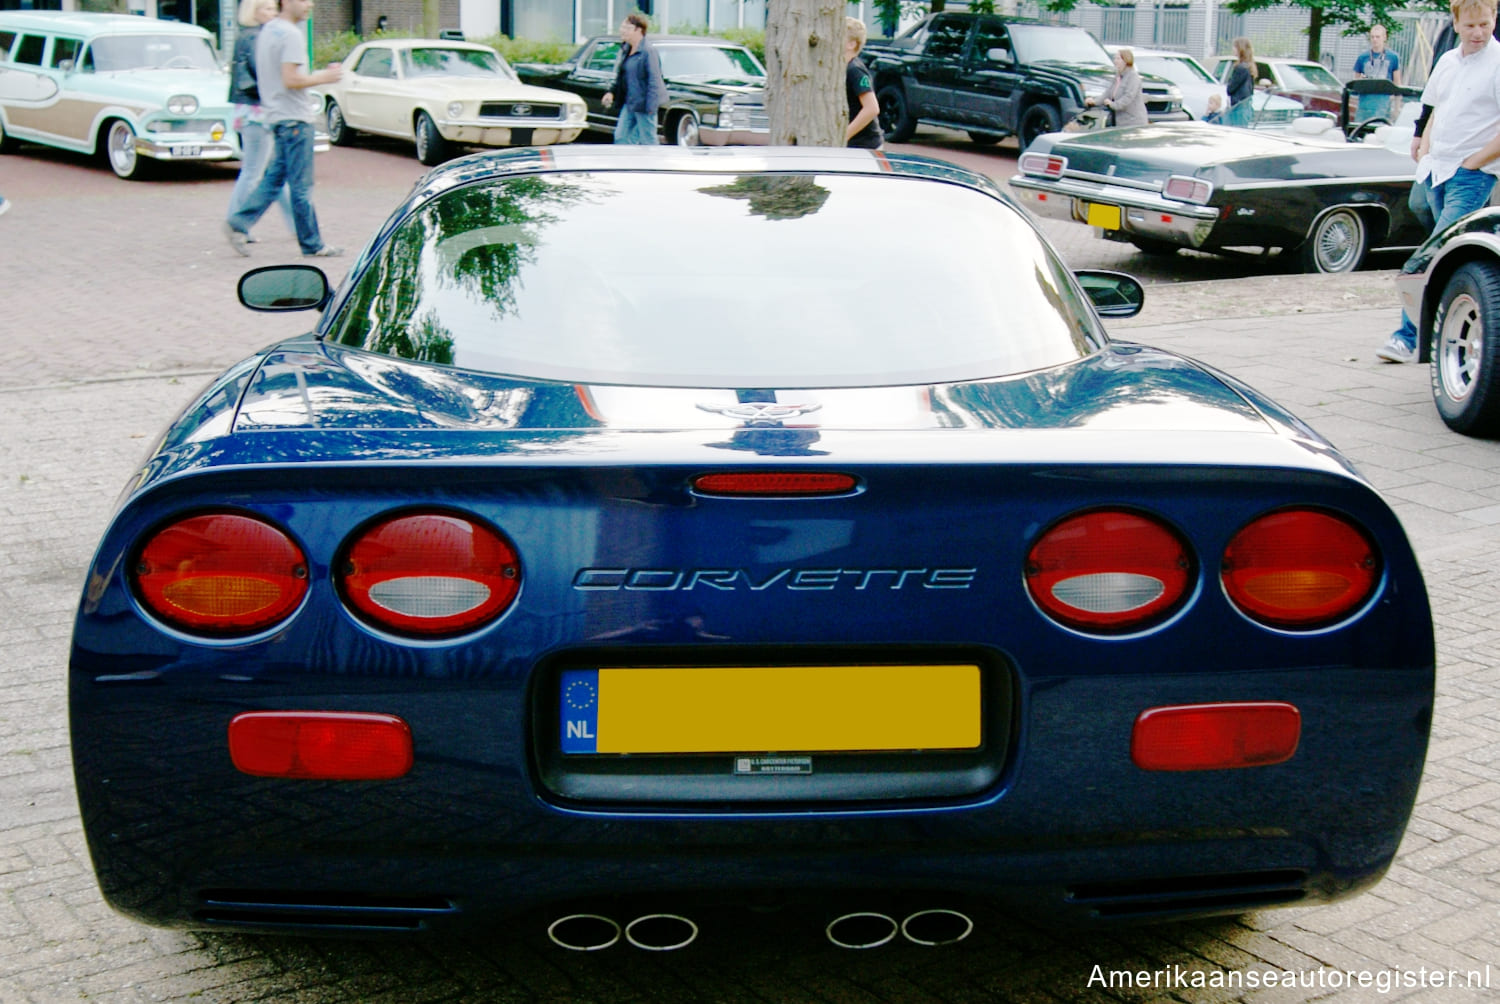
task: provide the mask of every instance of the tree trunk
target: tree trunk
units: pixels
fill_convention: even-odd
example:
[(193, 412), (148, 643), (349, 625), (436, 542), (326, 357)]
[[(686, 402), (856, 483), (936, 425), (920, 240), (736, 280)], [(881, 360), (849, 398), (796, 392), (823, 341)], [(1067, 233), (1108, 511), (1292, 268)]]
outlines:
[(844, 58), (844, 0), (768, 0), (765, 50), (768, 74), (765, 100), (770, 121), (770, 142), (775, 145), (844, 147), (848, 115), (844, 84), (846, 62)]
[(1309, 34), (1307, 59), (1314, 61), (1320, 61), (1320, 52), (1321, 36), (1324, 20), (1324, 11), (1322, 7), (1314, 6), (1310, 8)]

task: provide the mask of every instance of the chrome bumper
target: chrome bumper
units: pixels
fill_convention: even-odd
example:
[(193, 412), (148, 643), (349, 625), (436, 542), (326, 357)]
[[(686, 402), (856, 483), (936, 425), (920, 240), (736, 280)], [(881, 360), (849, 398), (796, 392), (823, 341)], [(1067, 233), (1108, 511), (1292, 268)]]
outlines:
[(439, 132), (447, 141), (470, 145), (497, 146), (513, 145), (512, 135), (515, 130), (530, 129), (533, 135), (528, 145), (551, 145), (570, 142), (576, 139), (584, 127), (584, 122), (566, 122), (557, 120), (495, 119), (475, 120), (445, 120), (436, 123)]
[(741, 145), (769, 145), (769, 131), (746, 129), (722, 128), (700, 125), (699, 132), (700, 144), (712, 146)]
[(145, 135), (136, 135), (135, 148), (137, 155), (160, 160), (172, 160), (217, 161), (239, 158), (238, 147), (227, 139), (214, 140), (195, 140), (190, 138), (165, 140), (156, 139)]
[[(1185, 248), (1198, 248), (1206, 242), (1219, 216), (1218, 209), (1170, 200), (1135, 188), (1066, 180), (1043, 180), (1017, 175), (1008, 180), (1019, 201), (1036, 215), (1093, 225), (1114, 235), (1133, 234), (1178, 245)], [(1118, 210), (1118, 226), (1101, 225), (1099, 221), (1111, 216), (1110, 210)]]

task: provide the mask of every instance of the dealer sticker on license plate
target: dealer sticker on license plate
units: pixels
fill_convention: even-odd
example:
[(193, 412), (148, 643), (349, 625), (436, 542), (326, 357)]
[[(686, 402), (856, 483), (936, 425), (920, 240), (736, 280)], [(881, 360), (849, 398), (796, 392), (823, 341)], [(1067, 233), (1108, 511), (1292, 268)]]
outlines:
[(860, 751), (979, 748), (982, 741), (981, 673), (978, 665), (960, 665), (605, 668), (566, 671), (560, 675), (560, 749), (565, 754), (647, 754)]
[(1121, 209), (1117, 206), (1103, 204), (1089, 203), (1087, 209), (1087, 223), (1091, 226), (1100, 227), (1107, 230), (1118, 230), (1121, 226)]

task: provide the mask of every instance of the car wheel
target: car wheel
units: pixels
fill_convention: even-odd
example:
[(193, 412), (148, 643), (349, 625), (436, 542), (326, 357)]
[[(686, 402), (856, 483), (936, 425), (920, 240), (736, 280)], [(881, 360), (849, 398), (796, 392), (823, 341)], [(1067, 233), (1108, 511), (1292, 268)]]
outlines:
[(1323, 273), (1345, 273), (1355, 270), (1362, 262), (1368, 248), (1368, 231), (1358, 212), (1348, 209), (1337, 209), (1322, 216), (1314, 225), (1302, 249), (1304, 271)]
[(448, 145), (437, 129), (429, 115), (424, 111), (418, 111), (415, 122), (416, 157), (424, 166), (436, 166), (448, 158)]
[(1175, 255), (1180, 250), (1179, 246), (1166, 241), (1145, 237), (1131, 237), (1130, 242), (1142, 253), (1149, 256), (1158, 256), (1165, 257)]
[(696, 115), (690, 111), (686, 111), (674, 116), (669, 134), (674, 144), (681, 147), (695, 147), (701, 145), (699, 134), (699, 121)]
[(1061, 116), (1057, 108), (1048, 104), (1034, 104), (1023, 113), (1019, 128), (1020, 149), (1025, 150), (1041, 135), (1058, 131), (1061, 125)]
[(996, 133), (969, 130), (967, 134), (971, 142), (980, 146), (988, 146), (997, 144), (1003, 138), (1002, 134)]
[(1500, 432), (1500, 262), (1488, 261), (1467, 263), (1455, 271), (1442, 292), (1433, 325), (1434, 346), (1430, 363), (1431, 390), (1441, 419), (1454, 431), (1473, 436), (1493, 436)]
[(341, 109), (336, 101), (329, 101), (325, 120), (331, 144), (343, 146), (351, 145), (354, 141), (355, 131), (348, 126)]
[(4, 120), (0, 116), (0, 154), (7, 154), (15, 152), (19, 147), (20, 143), (6, 132)]
[(888, 87), (877, 94), (880, 125), (886, 139), (892, 142), (905, 142), (911, 138), (917, 126), (917, 121), (913, 116), (905, 95), (898, 85)]
[(147, 174), (146, 158), (139, 157), (135, 145), (136, 136), (132, 127), (123, 120), (115, 119), (108, 124), (105, 135), (104, 153), (110, 167), (118, 177), (128, 180), (139, 180)]

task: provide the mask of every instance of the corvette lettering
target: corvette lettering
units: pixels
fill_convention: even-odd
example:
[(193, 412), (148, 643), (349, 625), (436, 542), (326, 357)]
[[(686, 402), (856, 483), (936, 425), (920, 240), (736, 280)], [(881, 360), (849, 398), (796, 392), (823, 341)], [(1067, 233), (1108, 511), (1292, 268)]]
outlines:
[(744, 569), (704, 568), (697, 569), (607, 568), (583, 568), (576, 573), (572, 586), (579, 590), (648, 591), (690, 591), (696, 589), (765, 591), (775, 589), (814, 591), (921, 588), (926, 589), (969, 589), (977, 576), (977, 568), (883, 568), (861, 569), (827, 568), (786, 568), (756, 572)]

